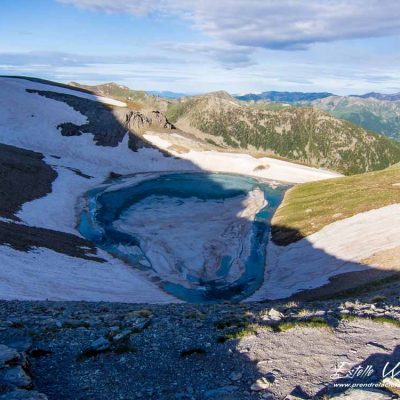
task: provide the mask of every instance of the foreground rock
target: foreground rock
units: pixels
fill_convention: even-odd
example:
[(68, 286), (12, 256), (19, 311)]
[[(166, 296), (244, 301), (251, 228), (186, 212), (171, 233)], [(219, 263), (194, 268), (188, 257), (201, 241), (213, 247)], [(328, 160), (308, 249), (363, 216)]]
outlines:
[[(0, 400), (47, 400), (47, 397), (43, 394), (36, 391), (32, 391), (32, 379), (30, 375), (30, 363), (26, 353), (24, 352), (18, 352), (16, 348), (12, 348), (0, 343)], [(0, 336), (7, 341), (14, 341), (19, 347), (23, 346), (25, 351), (30, 349), (23, 345), (27, 342), (22, 341), (18, 337), (12, 337), (15, 331), (12, 327), (8, 332), (10, 336), (7, 339), (7, 331), (2, 331)]]
[(7, 364), (12, 364), (18, 362), (20, 356), (16, 350), (4, 345), (0, 344), (0, 368), (3, 368), (7, 366)]

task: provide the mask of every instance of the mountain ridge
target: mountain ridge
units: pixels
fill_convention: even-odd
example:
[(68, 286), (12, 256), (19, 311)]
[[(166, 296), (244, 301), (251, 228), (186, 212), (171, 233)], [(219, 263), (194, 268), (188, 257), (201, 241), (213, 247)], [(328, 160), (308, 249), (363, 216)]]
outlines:
[(299, 105), (306, 105), (318, 108), (324, 110), (337, 117), (346, 120), (362, 127), (368, 130), (379, 133), (396, 140), (400, 140), (400, 101), (392, 101), (374, 97), (352, 96), (333, 96), (301, 104)]
[(306, 163), (313, 166), (331, 169), (347, 174), (352, 174), (383, 168), (400, 161), (400, 145), (380, 135), (375, 134), (348, 122), (334, 117), (324, 111), (309, 107), (285, 107), (281, 109), (260, 109), (218, 93), (182, 99), (178, 102), (169, 105), (166, 116), (177, 128), (197, 134), (201, 132), (222, 138), (225, 146), (233, 148), (261, 150), (271, 154)]
[(341, 96), (332, 94), (327, 92), (318, 93), (298, 92), (264, 92), (260, 94), (250, 94), (234, 97), (242, 101), (252, 102), (261, 107), (269, 102), (271, 107), (279, 108), (288, 105), (298, 106), (302, 107), (306, 106), (315, 107), (328, 112), (335, 117), (343, 119), (353, 123), (363, 128), (386, 136), (392, 139), (400, 140), (400, 93), (385, 94), (374, 92), (367, 93), (362, 95), (345, 95)]
[(334, 94), (327, 92), (294, 92), (282, 91), (284, 92), (276, 91), (266, 91), (259, 94), (251, 93), (240, 95), (235, 96), (237, 99), (245, 101), (269, 100), (272, 101), (284, 102), (309, 101), (321, 98), (332, 96)]
[(373, 98), (381, 100), (394, 101), (400, 101), (400, 92), (389, 94), (374, 92), (369, 92), (361, 95), (353, 94), (340, 96), (330, 92), (309, 92), (287, 91), (265, 91), (260, 93), (252, 93), (252, 92), (234, 95), (235, 98), (244, 101), (250, 101), (269, 100), (275, 102), (287, 102), (291, 103), (301, 101), (311, 101), (333, 96), (348, 97), (356, 97), (368, 99), (369, 98)]
[(391, 94), (384, 94), (376, 92), (370, 92), (363, 95), (353, 95), (353, 97), (369, 98), (373, 98), (381, 100), (394, 101), (399, 101), (400, 99), (400, 92), (395, 93)]

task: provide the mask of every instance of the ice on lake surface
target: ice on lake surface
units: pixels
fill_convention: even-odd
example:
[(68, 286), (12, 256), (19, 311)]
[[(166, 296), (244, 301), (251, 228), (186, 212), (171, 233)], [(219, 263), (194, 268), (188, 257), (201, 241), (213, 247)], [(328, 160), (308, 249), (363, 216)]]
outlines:
[(278, 185), (245, 176), (215, 173), (178, 173), (156, 174), (152, 173), (118, 178), (88, 192), (86, 196), (86, 206), (81, 215), (79, 227), (80, 232), (99, 247), (120, 258), (130, 265), (143, 271), (166, 291), (185, 301), (197, 302), (239, 301), (255, 292), (263, 282), (265, 263), (265, 253), (270, 231), (269, 220), (281, 200), (287, 185)]

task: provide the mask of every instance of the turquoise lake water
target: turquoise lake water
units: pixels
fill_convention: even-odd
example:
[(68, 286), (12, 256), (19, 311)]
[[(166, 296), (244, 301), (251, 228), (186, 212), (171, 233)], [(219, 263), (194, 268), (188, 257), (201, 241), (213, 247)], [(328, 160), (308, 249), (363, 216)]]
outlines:
[[(130, 177), (118, 178), (88, 192), (85, 197), (87, 205), (80, 215), (79, 230), (84, 237), (93, 242), (100, 248), (121, 259), (133, 267), (145, 272), (165, 291), (183, 300), (196, 303), (229, 301), (236, 302), (248, 297), (260, 287), (263, 281), (265, 264), (265, 253), (270, 231), (270, 220), (275, 210), (281, 201), (288, 185), (274, 186), (267, 182), (239, 175), (210, 173), (167, 173), (137, 181), (134, 176), (130, 185)], [(173, 282), (164, 276), (160, 277), (143, 249), (140, 236), (135, 233), (135, 225), (131, 230), (117, 228), (118, 222), (122, 220), (129, 210), (148, 204), (146, 212), (151, 212), (151, 207), (159, 200), (162, 211), (165, 203), (165, 211), (162, 215), (163, 219), (168, 219), (168, 198), (174, 199), (173, 206), (175, 215), (179, 206), (189, 202), (189, 207), (197, 205), (193, 199), (204, 204), (210, 203), (210, 207), (215, 207), (216, 202), (243, 197), (256, 188), (261, 190), (268, 204), (258, 212), (251, 226), (251, 247), (241, 275), (232, 281), (230, 274), (232, 266), (232, 254), (220, 254), (220, 264), (215, 266), (215, 275), (213, 279), (205, 280), (194, 274), (187, 273), (191, 265), (184, 265), (180, 260), (172, 267), (177, 274), (181, 273), (188, 285)], [(196, 241), (196, 230), (188, 233), (191, 240)], [(207, 224), (206, 217), (203, 224)], [(208, 212), (214, 212), (212, 208)], [(185, 221), (186, 229), (188, 221)], [(242, 240), (238, 236), (237, 241)], [(188, 217), (190, 223), (190, 213)]]

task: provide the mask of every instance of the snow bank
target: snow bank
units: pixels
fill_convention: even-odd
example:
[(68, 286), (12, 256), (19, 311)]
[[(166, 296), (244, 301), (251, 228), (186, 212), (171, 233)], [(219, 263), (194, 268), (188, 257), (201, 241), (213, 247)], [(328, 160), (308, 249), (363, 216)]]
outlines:
[[(300, 183), (338, 177), (342, 175), (337, 173), (301, 165), (268, 157), (256, 158), (246, 154), (228, 153), (213, 151), (196, 151), (192, 150), (187, 153), (179, 154), (173, 151), (170, 152), (180, 158), (190, 161), (201, 169), (206, 171), (234, 173), (253, 176), (267, 179), (293, 183)], [(156, 146), (166, 150), (173, 144), (151, 132), (144, 135), (144, 138)]]
[(154, 284), (134, 270), (100, 250), (98, 255), (106, 259), (108, 263), (99, 263), (94, 261), (84, 260), (57, 253), (44, 248), (33, 250), (29, 252), (20, 252), (6, 246), (0, 246), (0, 298), (7, 300), (73, 300), (94, 301), (164, 303), (179, 302), (177, 299), (163, 292)]
[(400, 221), (400, 204), (396, 204), (359, 214), (328, 225), (318, 232), (288, 246), (276, 246), (271, 241), (267, 247), (267, 264), (263, 286), (247, 300), (276, 299), (285, 298), (301, 290), (316, 288), (329, 283), (329, 277), (344, 273), (363, 270), (378, 267), (365, 265), (360, 261), (378, 252), (400, 246), (400, 237), (399, 233)]

